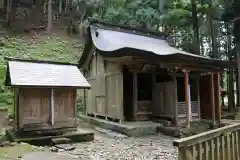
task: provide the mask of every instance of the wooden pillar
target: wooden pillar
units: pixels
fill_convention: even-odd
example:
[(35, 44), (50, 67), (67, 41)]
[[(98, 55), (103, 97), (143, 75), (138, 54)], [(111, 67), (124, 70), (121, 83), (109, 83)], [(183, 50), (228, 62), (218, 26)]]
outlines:
[(199, 119), (201, 119), (201, 110), (200, 97), (200, 76), (198, 76), (196, 81), (197, 85), (197, 89), (198, 101), (198, 109)]
[[(240, 54), (238, 50), (236, 56), (237, 54), (237, 65), (238, 79), (237, 77), (238, 83), (236, 83), (237, 85), (236, 89), (238, 94), (237, 93), (237, 98), (240, 106), (240, 56)], [(240, 107), (239, 105), (236, 107)]]
[(215, 83), (214, 82), (215, 86), (214, 84), (215, 88), (214, 86), (215, 93), (214, 91), (215, 95), (214, 93), (215, 99), (215, 103), (216, 115), (216, 119), (219, 124), (221, 120), (221, 111), (220, 96), (220, 73), (216, 73), (215, 75), (214, 73), (214, 81)]
[(175, 109), (174, 107), (175, 125), (178, 126), (179, 125), (178, 118), (178, 108), (177, 101), (178, 97), (177, 92), (177, 84), (176, 73), (173, 73), (173, 87), (174, 85), (173, 89), (174, 99), (173, 103), (176, 105), (174, 105)]
[(51, 125), (53, 126), (55, 122), (54, 121), (55, 118), (54, 113), (55, 112), (54, 109), (54, 90), (52, 87), (51, 92)]
[(133, 110), (134, 120), (137, 120), (137, 111), (138, 97), (138, 89), (137, 76), (137, 72), (133, 72)]
[(214, 75), (213, 72), (210, 76), (210, 78), (211, 84), (210, 82), (211, 86), (210, 84), (211, 88), (211, 95), (210, 93), (211, 97), (210, 100), (211, 98), (211, 103), (212, 117), (212, 121), (214, 125), (216, 124), (215, 117), (215, 101), (214, 88), (215, 88), (214, 85)]
[(189, 101), (189, 91), (188, 87), (189, 79), (188, 71), (184, 70), (184, 79), (185, 93), (185, 100), (186, 106), (185, 104), (186, 108), (186, 122), (188, 129), (190, 126), (190, 113), (189, 115), (190, 111), (189, 108), (190, 110)]

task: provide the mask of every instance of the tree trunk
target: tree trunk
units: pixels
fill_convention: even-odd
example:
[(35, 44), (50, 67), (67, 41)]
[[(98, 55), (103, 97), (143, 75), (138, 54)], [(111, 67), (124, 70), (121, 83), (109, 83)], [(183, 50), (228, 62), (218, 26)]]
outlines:
[(197, 11), (196, 0), (191, 0), (192, 7), (192, 11), (193, 25), (193, 43), (194, 47), (193, 48), (194, 54), (196, 54), (200, 55), (200, 47), (199, 32), (199, 26), (198, 22)]
[(235, 108), (234, 97), (234, 84), (233, 86), (234, 81), (233, 74), (234, 76), (233, 72), (233, 69), (229, 69), (229, 73), (228, 75), (229, 79), (228, 84), (228, 108), (230, 112), (233, 112)]
[(47, 32), (50, 33), (51, 33), (52, 27), (52, 0), (48, 0), (48, 19)]
[[(228, 110), (231, 112), (233, 112), (235, 108), (234, 93), (234, 77), (233, 79), (234, 74), (233, 69), (229, 69), (228, 78)], [(228, 23), (226, 23), (226, 27), (228, 36), (227, 51), (229, 61), (230, 60), (232, 60), (231, 49), (232, 39), (230, 33), (231, 33), (231, 29)]]
[(12, 15), (12, 0), (7, 0), (7, 7), (6, 20), (9, 27), (11, 25)]
[(214, 58), (220, 58), (220, 56), (218, 54), (217, 37), (216, 27), (217, 27), (214, 21), (213, 14), (213, 13), (215, 6), (212, 6), (211, 4), (209, 11), (209, 24), (211, 39), (212, 48), (212, 52), (211, 57)]
[(61, 16), (62, 12), (62, 0), (59, 0), (59, 13)]

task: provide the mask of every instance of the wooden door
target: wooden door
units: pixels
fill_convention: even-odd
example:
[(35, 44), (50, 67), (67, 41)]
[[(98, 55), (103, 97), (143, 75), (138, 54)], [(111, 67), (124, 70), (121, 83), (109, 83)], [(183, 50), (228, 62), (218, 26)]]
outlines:
[(155, 86), (155, 88), (153, 88), (153, 114), (156, 115), (161, 114), (163, 111), (163, 107), (164, 101), (163, 103), (164, 98), (163, 100), (164, 92), (164, 87), (163, 83), (156, 83)]
[(76, 107), (76, 89), (71, 89), (65, 88), (67, 89), (53, 89), (54, 93), (54, 123), (55, 127), (74, 127), (76, 124), (76, 112), (77, 114)]
[(172, 81), (168, 81), (170, 82), (164, 82), (156, 83), (154, 90), (153, 98), (154, 108), (154, 112), (152, 113), (159, 115), (169, 116), (173, 116), (174, 112), (173, 114), (175, 104), (174, 93), (174, 85)]
[(20, 128), (21, 128), (26, 125), (30, 127), (31, 128), (30, 126), (38, 125), (41, 124), (41, 126), (49, 123), (50, 111), (50, 89), (32, 88), (26, 88), (22, 89), (19, 89), (19, 124)]

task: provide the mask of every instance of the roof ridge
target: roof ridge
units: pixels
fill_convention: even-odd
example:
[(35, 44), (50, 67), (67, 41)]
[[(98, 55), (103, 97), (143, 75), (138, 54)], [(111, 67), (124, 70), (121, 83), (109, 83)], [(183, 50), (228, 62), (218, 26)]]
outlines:
[(165, 33), (161, 32), (146, 30), (139, 28), (134, 27), (129, 25), (123, 25), (108, 23), (101, 21), (96, 20), (92, 20), (89, 26), (94, 26), (101, 27), (105, 29), (109, 29), (111, 30), (123, 32), (128, 33), (136, 34), (144, 36), (166, 40), (168, 39), (166, 38), (170, 36), (169, 35)]
[(55, 61), (43, 60), (29, 59), (16, 58), (10, 57), (4, 57), (5, 60), (12, 61), (22, 62), (35, 63), (51, 64), (62, 65), (70, 65), (77, 66), (77, 64), (73, 63), (63, 62)]

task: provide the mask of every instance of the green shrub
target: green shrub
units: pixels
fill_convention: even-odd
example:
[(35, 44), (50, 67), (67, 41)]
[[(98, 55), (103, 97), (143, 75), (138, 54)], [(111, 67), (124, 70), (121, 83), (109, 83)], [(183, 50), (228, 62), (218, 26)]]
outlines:
[(84, 104), (84, 98), (85, 97), (81, 96), (77, 98), (77, 111), (83, 113), (87, 112), (86, 111), (86, 108)]

